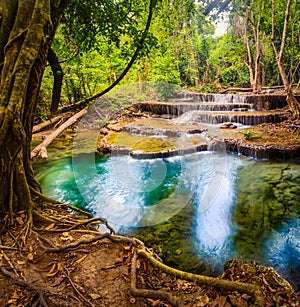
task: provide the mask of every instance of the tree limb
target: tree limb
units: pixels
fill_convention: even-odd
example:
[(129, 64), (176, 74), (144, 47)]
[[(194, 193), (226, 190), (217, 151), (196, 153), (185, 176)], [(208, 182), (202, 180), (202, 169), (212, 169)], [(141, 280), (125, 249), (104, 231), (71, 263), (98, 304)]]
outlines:
[(106, 94), (107, 93), (120, 83), (120, 82), (126, 75), (136, 60), (139, 54), (143, 47), (143, 45), (148, 34), (152, 19), (153, 15), (153, 11), (156, 5), (157, 1), (158, 0), (150, 0), (148, 17), (146, 25), (139, 42), (133, 55), (131, 59), (119, 77), (109, 86), (104, 90), (80, 101), (72, 105), (59, 108), (59, 113), (65, 112), (74, 109), (80, 109), (85, 106), (90, 102)]
[(71, 116), (68, 114), (69, 115), (64, 114), (60, 114), (60, 115), (54, 117), (46, 121), (41, 123), (34, 126), (32, 132), (33, 134), (41, 131), (47, 128), (52, 125), (56, 124), (57, 123), (62, 119), (65, 117)]

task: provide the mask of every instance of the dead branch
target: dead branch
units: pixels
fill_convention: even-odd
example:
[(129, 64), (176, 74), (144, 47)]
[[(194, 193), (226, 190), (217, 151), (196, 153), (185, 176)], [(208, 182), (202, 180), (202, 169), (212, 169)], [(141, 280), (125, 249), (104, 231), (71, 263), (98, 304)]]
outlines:
[(148, 252), (144, 249), (139, 249), (137, 252), (138, 255), (143, 257), (147, 259), (151, 264), (160, 269), (166, 273), (176, 277), (177, 278), (192, 281), (200, 285), (210, 286), (225, 290), (233, 291), (237, 291), (241, 293), (245, 293), (251, 296), (255, 299), (255, 307), (265, 307), (265, 300), (262, 292), (259, 286), (251, 284), (244, 283), (226, 280), (216, 277), (211, 277), (189, 273), (172, 268), (164, 264), (153, 257), (153, 255)]
[(131, 277), (130, 290), (132, 295), (136, 297), (159, 299), (169, 302), (172, 306), (176, 306), (180, 307), (183, 306), (182, 302), (173, 296), (169, 293), (164, 291), (160, 291), (144, 289), (137, 289), (136, 286), (136, 271), (137, 253), (135, 252), (132, 258), (131, 265)]
[(35, 158), (35, 157), (39, 156), (46, 159), (48, 157), (47, 154), (47, 149), (46, 149), (62, 132), (75, 123), (83, 116), (87, 113), (88, 109), (88, 107), (86, 107), (71, 117), (64, 123), (61, 125), (44, 139), (43, 142), (33, 149), (31, 153), (31, 159)]
[(32, 132), (33, 134), (41, 131), (57, 123), (64, 118), (69, 118), (71, 114), (71, 113), (67, 114), (62, 114), (52, 118), (46, 121), (41, 123), (34, 126)]
[(45, 307), (48, 307), (48, 305), (45, 300), (42, 292), (38, 290), (38, 288), (33, 285), (34, 284), (30, 283), (18, 278), (8, 271), (3, 267), (0, 267), (0, 272), (1, 272), (3, 276), (7, 277), (13, 280), (14, 283), (22, 287), (24, 287), (32, 291), (36, 291), (39, 296), (38, 300), (35, 305), (38, 306), (38, 304), (40, 304)]

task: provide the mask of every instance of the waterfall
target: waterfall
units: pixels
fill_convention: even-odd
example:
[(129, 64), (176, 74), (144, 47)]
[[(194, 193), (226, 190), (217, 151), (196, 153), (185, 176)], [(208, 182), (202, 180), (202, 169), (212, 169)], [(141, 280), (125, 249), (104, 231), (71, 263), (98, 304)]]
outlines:
[(196, 234), (195, 244), (196, 248), (201, 256), (206, 259), (215, 273), (219, 273), (223, 263), (232, 257), (233, 249), (234, 251), (232, 236), (234, 232), (234, 225), (231, 223), (232, 219), (232, 210), (235, 200), (234, 186), (235, 182), (235, 169), (244, 162), (238, 158), (233, 159), (226, 156), (213, 154), (206, 162), (205, 168), (201, 174), (201, 178), (199, 178), (199, 184), (197, 188), (196, 198), (195, 202), (198, 209), (196, 218), (195, 236)]

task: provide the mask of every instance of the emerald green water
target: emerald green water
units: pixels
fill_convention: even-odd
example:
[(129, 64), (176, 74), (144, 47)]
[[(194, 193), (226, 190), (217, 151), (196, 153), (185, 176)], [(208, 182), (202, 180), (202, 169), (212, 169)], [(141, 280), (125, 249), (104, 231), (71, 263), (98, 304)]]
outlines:
[(78, 154), (72, 158), (68, 157), (41, 162), (35, 164), (36, 175), (42, 186), (44, 193), (50, 196), (88, 210), (95, 216), (105, 217), (118, 232), (136, 236), (141, 238), (165, 259), (167, 263), (188, 271), (210, 274), (219, 274), (225, 261), (234, 258), (258, 261), (265, 265), (272, 265), (299, 290), (300, 283), (300, 165), (291, 163), (276, 163), (257, 161), (236, 156), (206, 152), (164, 159), (136, 160), (128, 156), (114, 156), (106, 158), (92, 154)]

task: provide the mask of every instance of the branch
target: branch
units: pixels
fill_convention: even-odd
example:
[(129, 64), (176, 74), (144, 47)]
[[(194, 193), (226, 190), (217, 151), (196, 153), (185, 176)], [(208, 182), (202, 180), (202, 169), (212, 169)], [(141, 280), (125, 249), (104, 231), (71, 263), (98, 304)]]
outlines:
[(139, 42), (138, 43), (137, 47), (130, 61), (127, 65), (123, 72), (121, 74), (111, 85), (101, 92), (95, 94), (76, 103), (72, 105), (68, 106), (61, 107), (59, 110), (60, 113), (65, 112), (69, 110), (79, 108), (79, 109), (85, 106), (91, 101), (96, 99), (106, 94), (107, 93), (120, 83), (120, 82), (126, 75), (136, 60), (139, 54), (143, 47), (143, 45), (148, 34), (152, 19), (153, 15), (153, 10), (156, 6), (157, 0), (150, 0), (149, 11), (148, 17), (145, 29), (143, 32)]
[(72, 125), (77, 122), (78, 118), (79, 119), (87, 113), (88, 109), (88, 107), (86, 107), (74, 115), (70, 118), (57, 129), (47, 136), (43, 141), (43, 142), (33, 149), (31, 153), (31, 159), (33, 159), (38, 156), (40, 156), (43, 158), (47, 158), (47, 146), (48, 146), (52, 143), (54, 139), (60, 135), (63, 131)]
[(46, 121), (39, 124), (33, 126), (32, 134), (33, 132), (33, 134), (45, 129), (52, 125), (53, 125), (59, 122), (62, 118), (66, 116), (66, 114), (61, 114)]

